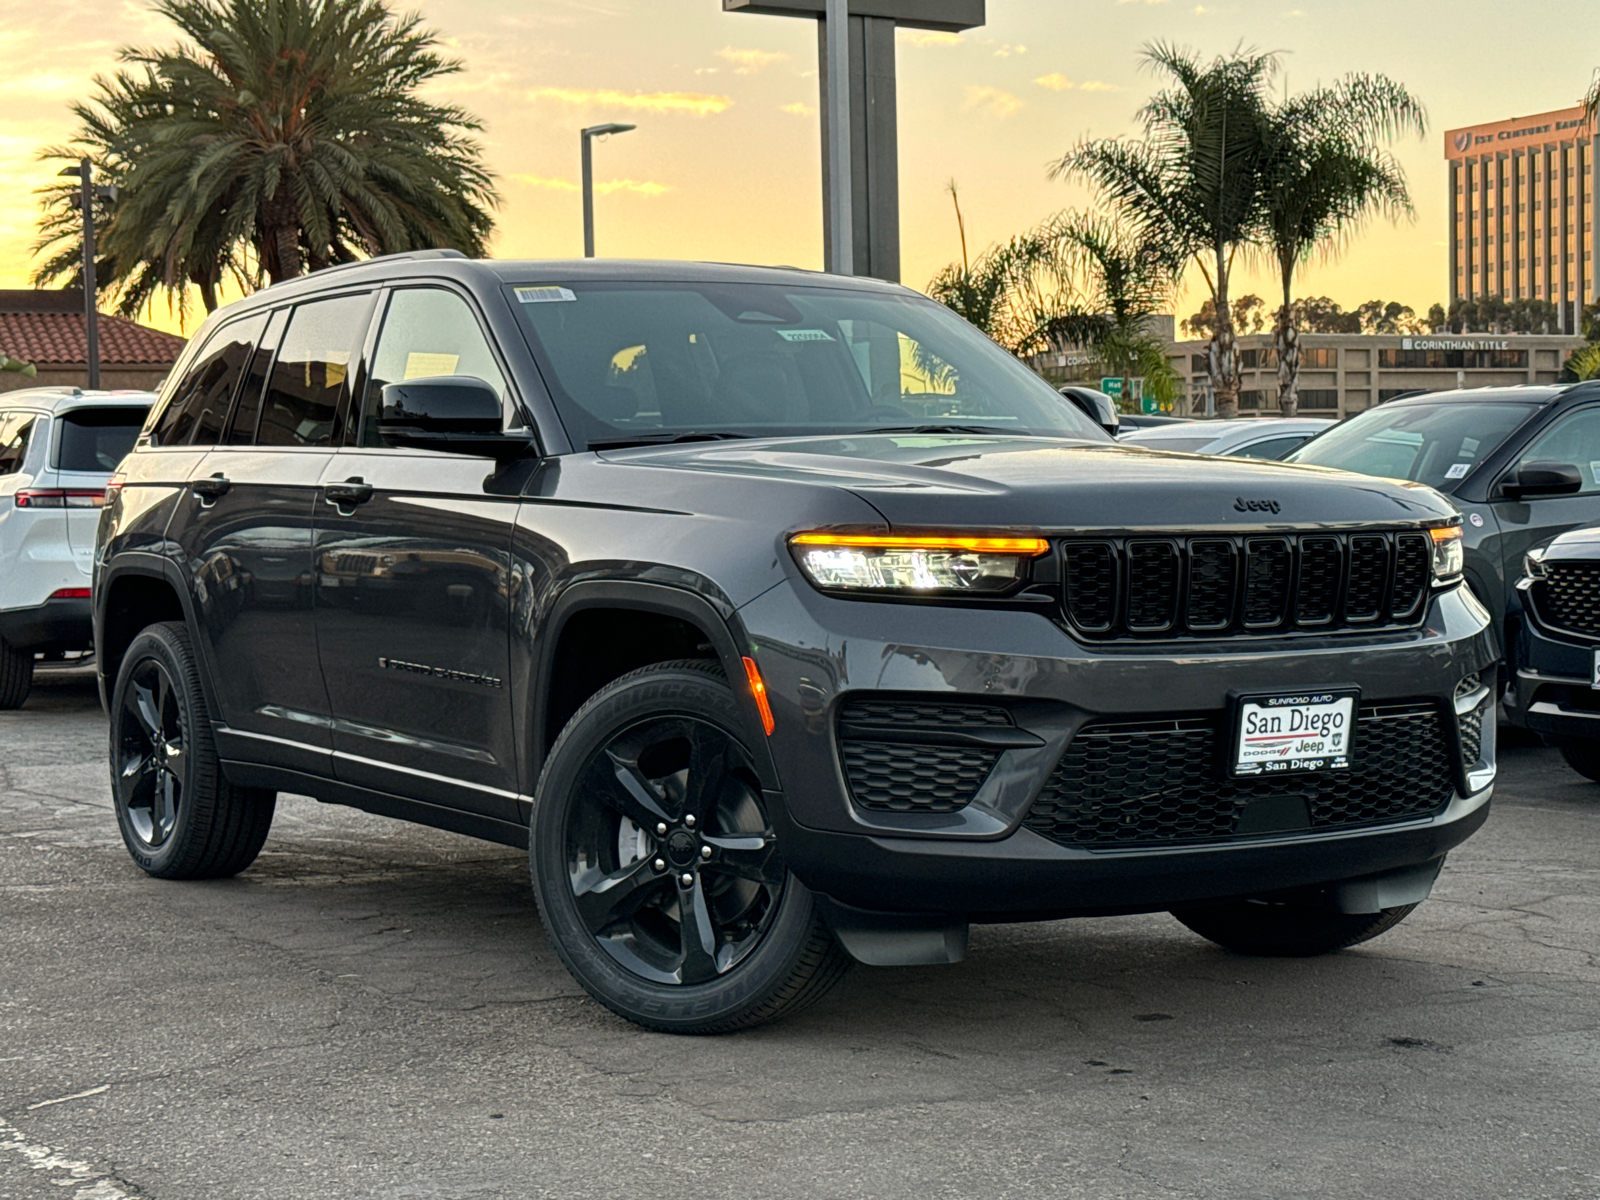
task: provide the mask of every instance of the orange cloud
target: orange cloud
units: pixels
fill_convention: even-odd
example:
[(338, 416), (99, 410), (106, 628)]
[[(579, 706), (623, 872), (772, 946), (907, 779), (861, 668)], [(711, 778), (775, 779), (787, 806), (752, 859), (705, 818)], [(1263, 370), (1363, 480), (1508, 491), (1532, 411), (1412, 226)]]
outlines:
[(965, 40), (962, 35), (943, 31), (904, 31), (901, 36), (906, 43), (918, 47), (941, 46), (953, 46), (962, 44)]
[(1054, 72), (1037, 78), (1033, 82), (1037, 85), (1055, 91), (1067, 90), (1074, 86), (1073, 82), (1066, 76), (1058, 72)]
[(818, 109), (803, 102), (797, 102), (780, 106), (780, 110), (788, 114), (805, 117), (815, 115)]
[(789, 55), (779, 52), (771, 52), (754, 49), (739, 49), (732, 47), (726, 47), (716, 53), (719, 57), (735, 65), (734, 73), (741, 75), (754, 74), (773, 64), (787, 59)]
[(666, 114), (685, 114), (699, 116), (720, 114), (733, 105), (732, 97), (684, 92), (656, 93), (629, 93), (614, 89), (594, 89), (545, 87), (528, 91), (527, 98), (535, 100), (551, 100), (573, 107), (595, 108), (600, 107)]
[(999, 118), (1007, 117), (1024, 106), (1024, 102), (1018, 97), (1001, 89), (989, 86), (967, 86), (965, 108), (983, 108), (992, 115)]
[[(629, 178), (597, 182), (594, 187), (596, 194), (607, 195), (619, 192), (655, 197), (672, 190), (672, 186), (652, 181), (636, 181)], [(542, 177), (529, 174), (513, 174), (512, 179), (516, 182), (530, 187), (563, 192), (577, 192), (580, 186), (572, 180), (556, 177)]]

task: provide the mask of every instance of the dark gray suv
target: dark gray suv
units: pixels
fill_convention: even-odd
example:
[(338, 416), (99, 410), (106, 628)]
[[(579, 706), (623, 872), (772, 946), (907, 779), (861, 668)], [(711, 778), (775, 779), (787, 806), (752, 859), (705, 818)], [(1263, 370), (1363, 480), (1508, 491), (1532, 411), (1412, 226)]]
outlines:
[(113, 485), (99, 534), (94, 602), (118, 821), (136, 863), (163, 879), (232, 875), (262, 847), (280, 790), (529, 848), (533, 883), (550, 940), (583, 987), (626, 1018), (671, 1032), (732, 1030), (796, 1010), (822, 993), (852, 959), (892, 966), (959, 960), (969, 923), (1168, 910), (1199, 934), (1242, 953), (1314, 954), (1352, 945), (1391, 927), (1427, 895), (1446, 853), (1485, 821), (1495, 766), (1491, 690), (1496, 654), (1485, 611), (1461, 584), (1459, 517), (1435, 491), (1330, 471), (1121, 448), (1023, 366), (943, 308), (899, 286), (785, 270), (652, 262), (474, 262), (435, 252), (330, 269), (219, 311), (195, 337)]

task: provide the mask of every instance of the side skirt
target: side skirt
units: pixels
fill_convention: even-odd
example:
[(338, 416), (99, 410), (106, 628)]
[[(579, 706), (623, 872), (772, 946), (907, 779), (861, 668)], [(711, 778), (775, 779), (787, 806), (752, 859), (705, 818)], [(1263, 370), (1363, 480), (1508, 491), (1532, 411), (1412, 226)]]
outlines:
[(262, 788), (311, 797), (321, 802), (351, 807), (374, 814), (419, 824), (522, 849), (529, 847), (527, 826), (364, 788), (284, 768), (224, 759), (221, 766), (229, 782), (239, 786)]

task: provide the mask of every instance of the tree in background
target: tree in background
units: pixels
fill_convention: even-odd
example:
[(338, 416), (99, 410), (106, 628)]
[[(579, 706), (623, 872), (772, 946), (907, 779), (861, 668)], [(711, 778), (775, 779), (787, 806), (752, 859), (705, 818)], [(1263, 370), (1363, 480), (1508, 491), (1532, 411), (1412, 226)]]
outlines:
[(1600, 379), (1600, 341), (1592, 341), (1572, 352), (1564, 364), (1559, 378), (1561, 382), (1573, 382)]
[[(158, 0), (156, 11), (174, 23), (185, 40), (168, 49), (124, 49), (125, 69), (97, 81), (97, 98), (73, 108), (81, 123), (76, 145), (45, 152), (48, 158), (91, 157), (101, 181), (116, 184), (119, 196), (101, 212), (96, 274), (118, 293), (118, 310), (131, 315), (160, 291), (182, 304), (186, 287), (198, 286), (209, 311), (225, 278), (247, 287), (369, 255), (439, 246), (482, 255), (497, 198), (474, 134), (482, 125), (460, 107), (432, 103), (419, 96), (421, 87), (461, 68), (435, 51), (439, 40), (413, 15), (395, 16), (382, 0)], [(35, 283), (78, 282), (81, 248), (75, 183), (48, 189)]]
[[(1348, 312), (1329, 297), (1303, 297), (1292, 302), (1291, 323), (1297, 331), (1327, 334), (1414, 334), (1427, 332), (1434, 326), (1416, 317), (1413, 309), (1393, 301), (1371, 300)], [(1259, 296), (1247, 295), (1235, 300), (1233, 321), (1238, 332), (1260, 333), (1264, 325), (1265, 302)], [(1180, 327), (1192, 337), (1209, 337), (1215, 325), (1214, 306), (1208, 298), (1202, 304), (1200, 311), (1180, 323)], [(1444, 308), (1435, 304), (1440, 324), (1444, 322)]]
[(1350, 76), (1331, 85), (1262, 108), (1260, 216), (1261, 239), (1276, 262), (1282, 286), (1282, 304), (1277, 312), (1274, 329), (1281, 414), (1296, 416), (1299, 369), (1298, 331), (1294, 319), (1292, 288), (1295, 271), (1314, 256), (1333, 256), (1365, 220), (1376, 213), (1395, 219), (1414, 213), (1402, 168), (1379, 144), (1411, 131), (1424, 136), (1428, 124), (1422, 106), (1403, 86), (1383, 76)]
[(1144, 61), (1171, 82), (1137, 113), (1145, 132), (1142, 140), (1107, 139), (1082, 143), (1054, 164), (1051, 177), (1071, 176), (1089, 180), (1110, 203), (1119, 216), (1178, 260), (1194, 260), (1205, 276), (1217, 318), (1208, 349), (1209, 375), (1221, 417), (1237, 416), (1240, 375), (1229, 285), (1236, 255), (1258, 238), (1265, 92), (1277, 69), (1276, 56), (1242, 51), (1203, 64), (1195, 53), (1157, 42), (1144, 51)]
[[(1234, 300), (1232, 319), (1236, 333), (1261, 333), (1265, 325), (1266, 302), (1256, 294), (1247, 294)], [(1191, 337), (1208, 339), (1214, 334), (1216, 327), (1215, 306), (1213, 300), (1206, 298), (1202, 303), (1200, 310), (1188, 318), (1179, 322), (1180, 329)]]
[(1451, 303), (1444, 325), (1453, 333), (1554, 333), (1560, 330), (1560, 313), (1556, 304), (1547, 300), (1522, 298), (1509, 301), (1498, 295), (1470, 300), (1457, 300)]
[(21, 374), (27, 377), (36, 377), (38, 371), (34, 365), (15, 358), (0, 350), (0, 372)]

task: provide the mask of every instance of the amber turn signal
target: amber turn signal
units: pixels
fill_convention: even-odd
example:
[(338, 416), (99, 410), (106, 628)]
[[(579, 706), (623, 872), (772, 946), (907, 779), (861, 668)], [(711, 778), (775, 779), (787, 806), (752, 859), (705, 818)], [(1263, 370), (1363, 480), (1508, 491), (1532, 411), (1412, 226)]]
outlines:
[(770, 706), (765, 685), (755, 661), (750, 656), (743, 656), (742, 660), (747, 676), (761, 719), (765, 734), (770, 737), (775, 729), (775, 722)]

